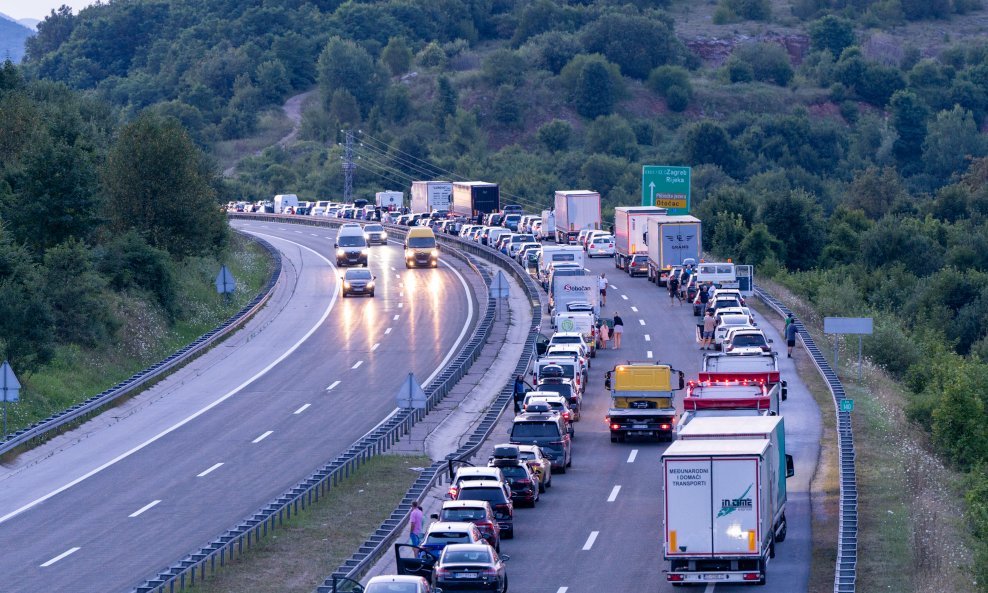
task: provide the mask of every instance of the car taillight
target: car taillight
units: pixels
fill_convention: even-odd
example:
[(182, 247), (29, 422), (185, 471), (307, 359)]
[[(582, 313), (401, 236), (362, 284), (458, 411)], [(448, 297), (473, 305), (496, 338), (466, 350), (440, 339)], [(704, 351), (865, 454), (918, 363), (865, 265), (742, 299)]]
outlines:
[(525, 479), (521, 479), (517, 480), (517, 483), (523, 485), (531, 485), (532, 481), (526, 478)]
[(611, 430), (616, 430), (620, 429), (620, 425), (618, 424), (611, 424), (610, 426)]
[(448, 578), (451, 574), (451, 570), (447, 568), (436, 567), (434, 570), (436, 578)]
[(760, 579), (761, 575), (758, 573), (744, 573), (743, 576), (743, 580), (748, 581), (755, 581)]
[(563, 417), (565, 420), (569, 420), (570, 418), (570, 411), (569, 413), (568, 411), (563, 413)]
[(450, 486), (448, 493), (452, 499), (456, 499), (457, 497), (458, 491), (458, 487), (454, 485), (455, 486)]
[(493, 568), (485, 568), (480, 571), (481, 576), (490, 577), (496, 576), (496, 570)]
[(685, 575), (679, 574), (667, 574), (667, 580), (671, 582), (681, 582), (685, 580)]
[(660, 429), (664, 430), (668, 430), (672, 427), (671, 426), (670, 424), (661, 424), (660, 427)]
[(763, 352), (768, 352), (770, 351), (770, 347), (766, 345), (765, 345), (761, 347), (761, 348)]
[(733, 347), (735, 346), (731, 345), (727, 347), (726, 351), (730, 352), (731, 351), (735, 348)]

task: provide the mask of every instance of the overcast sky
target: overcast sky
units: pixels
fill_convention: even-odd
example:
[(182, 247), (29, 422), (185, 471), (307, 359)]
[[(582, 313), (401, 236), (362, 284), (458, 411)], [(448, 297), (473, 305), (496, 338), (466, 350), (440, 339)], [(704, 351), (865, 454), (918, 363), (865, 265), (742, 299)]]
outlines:
[(67, 5), (73, 8), (73, 12), (77, 13), (80, 9), (93, 4), (95, 0), (0, 0), (0, 12), (17, 19), (32, 18), (41, 20), (50, 14), (51, 10), (56, 9), (63, 5)]

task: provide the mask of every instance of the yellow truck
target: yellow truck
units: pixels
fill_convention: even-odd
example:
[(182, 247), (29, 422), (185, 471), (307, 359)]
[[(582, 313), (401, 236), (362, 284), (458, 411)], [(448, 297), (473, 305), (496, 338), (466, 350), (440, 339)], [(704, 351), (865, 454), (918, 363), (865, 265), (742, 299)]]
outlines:
[(672, 440), (676, 419), (676, 411), (673, 400), (675, 391), (682, 390), (685, 386), (684, 374), (667, 364), (647, 361), (619, 364), (605, 374), (605, 388), (610, 390), (612, 400), (606, 419), (610, 430), (611, 442), (624, 442), (628, 436), (655, 438), (659, 440)]

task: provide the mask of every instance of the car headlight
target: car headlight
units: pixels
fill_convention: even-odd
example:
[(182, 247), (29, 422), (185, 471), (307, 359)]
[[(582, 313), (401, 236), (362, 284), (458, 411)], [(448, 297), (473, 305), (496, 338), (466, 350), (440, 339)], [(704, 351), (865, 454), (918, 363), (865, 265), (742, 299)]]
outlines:
[(348, 289), (350, 288), (350, 284), (348, 281), (344, 281), (343, 285), (344, 289)]
[(336, 252), (337, 257), (342, 257), (345, 255), (345, 251), (341, 248), (338, 248)]
[(432, 249), (430, 253), (431, 257), (435, 258), (438, 257), (439, 253), (437, 249)]
[(361, 248), (360, 253), (362, 255), (366, 256), (368, 253), (368, 249), (366, 248)]
[(410, 259), (414, 257), (414, 251), (410, 249), (406, 249), (405, 252), (405, 257)]
[(365, 241), (371, 240), (370, 239), (370, 235), (368, 233), (364, 233), (364, 235)]
[(383, 239), (387, 239), (388, 235), (387, 236), (387, 232), (382, 232), (381, 234), (381, 238)]
[(373, 290), (375, 285), (373, 281), (369, 281), (366, 285), (367, 289)]

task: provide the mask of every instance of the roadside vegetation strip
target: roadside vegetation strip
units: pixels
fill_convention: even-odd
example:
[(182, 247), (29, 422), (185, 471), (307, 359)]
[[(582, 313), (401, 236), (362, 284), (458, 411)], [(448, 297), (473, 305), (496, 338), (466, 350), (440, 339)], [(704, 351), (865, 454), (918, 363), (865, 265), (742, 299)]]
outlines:
[[(65, 347), (51, 365), (52, 373), (36, 373), (25, 379), (27, 390), (34, 388), (47, 394), (44, 398), (23, 398), (19, 406), (10, 406), (11, 424), (17, 425), (23, 414), (29, 418), (46, 412), (52, 415), (13, 432), (0, 445), (0, 457), (87, 419), (137, 392), (203, 352), (237, 328), (263, 306), (273, 290), (281, 269), (281, 255), (266, 241), (247, 238), (247, 242), (263, 246), (274, 263), (262, 288), (257, 266), (252, 266), (248, 258), (234, 258), (229, 264), (234, 273), (244, 272), (240, 280), (245, 289), (238, 292), (237, 300), (228, 305), (220, 305), (220, 300), (212, 289), (212, 274), (219, 270), (207, 269), (210, 260), (200, 258), (191, 263), (199, 280), (186, 280), (187, 289), (180, 297), (197, 304), (191, 318), (177, 323), (171, 332), (164, 332), (165, 338), (156, 343), (153, 336), (156, 332), (148, 331), (148, 338), (130, 346), (135, 353), (117, 352), (102, 355), (84, 352), (75, 347)], [(73, 398), (80, 393), (90, 393), (107, 384), (107, 377), (118, 382), (96, 395), (81, 400)], [(144, 369), (148, 358), (155, 355), (165, 357)], [(60, 411), (51, 414), (51, 409), (56, 401)], [(221, 322), (223, 314), (232, 311), (237, 311)], [(249, 289), (260, 289), (251, 299)], [(216, 305), (208, 305), (208, 299), (213, 299)]]
[(427, 457), (386, 454), (369, 459), (319, 501), (283, 523), (279, 529), (263, 539), (208, 580), (185, 590), (197, 593), (310, 593), (323, 578), (327, 567), (340, 565), (392, 511), (400, 502), (410, 486), (431, 463)]
[[(853, 419), (858, 457), (857, 470), (860, 496), (859, 509), (859, 547), (865, 552), (859, 558), (859, 586), (861, 591), (897, 591), (912, 593), (940, 590), (961, 593), (973, 593), (979, 590), (972, 568), (977, 566), (975, 548), (966, 523), (963, 494), (964, 474), (946, 467), (930, 450), (929, 437), (907, 417), (905, 410), (909, 396), (907, 389), (884, 372), (866, 361), (861, 384), (850, 372), (844, 379), (848, 395), (855, 400)], [(765, 282), (772, 292), (783, 299), (804, 323), (804, 327), (814, 335), (826, 356), (832, 358), (832, 341), (823, 339), (821, 317), (809, 305), (779, 285)], [(834, 589), (824, 587), (814, 588), (818, 580), (811, 576), (811, 593), (823, 593)], [(814, 541), (820, 515), (814, 507)], [(818, 563), (814, 552), (814, 575)]]

